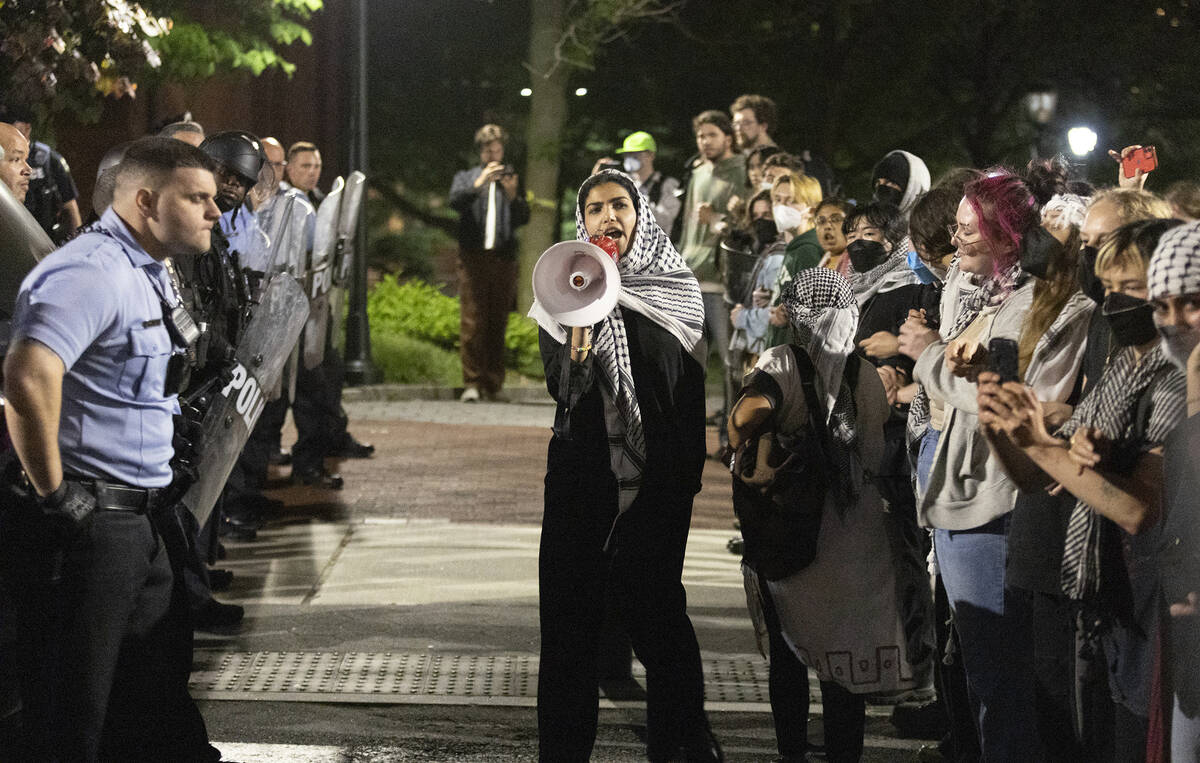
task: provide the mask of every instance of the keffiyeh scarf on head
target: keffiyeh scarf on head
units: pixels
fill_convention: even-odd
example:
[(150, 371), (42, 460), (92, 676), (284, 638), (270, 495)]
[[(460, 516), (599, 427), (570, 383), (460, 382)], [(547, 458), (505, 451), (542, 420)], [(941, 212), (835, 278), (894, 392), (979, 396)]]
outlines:
[[(698, 282), (655, 219), (653, 208), (628, 175), (613, 169), (599, 173), (629, 190), (637, 207), (636, 230), (628, 251), (617, 262), (621, 279), (618, 306), (594, 326), (592, 332), (593, 355), (601, 371), (599, 376), (609, 442), (611, 468), (619, 484), (619, 511), (626, 511), (637, 496), (646, 459), (644, 432), (631, 369), (628, 339), (622, 309), (635, 310), (667, 330), (703, 365), (705, 353), (703, 338), (704, 309)], [(560, 325), (536, 300), (528, 314), (558, 342), (569, 341), (568, 328)], [(576, 205), (577, 237), (585, 241), (589, 238), (583, 218), (582, 197)]]
[(798, 272), (781, 294), (781, 299), (796, 334), (796, 344), (804, 348), (815, 366), (826, 398), (826, 419), (832, 423), (838, 405), (843, 374), (848, 359), (854, 350), (854, 339), (858, 323), (859, 311), (854, 296), (845, 279), (835, 272), (824, 268), (812, 268)]
[[(998, 309), (1029, 277), (1021, 269), (1018, 262), (1014, 262), (1009, 268), (986, 279), (978, 289), (960, 292), (958, 307), (954, 322), (949, 332), (942, 334), (943, 339), (950, 341), (962, 334), (985, 309)], [(906, 438), (910, 447), (915, 447), (923, 436), (930, 420), (930, 406), (928, 396), (922, 384), (919, 388), (910, 406), (906, 427)], [(958, 267), (957, 261), (951, 266), (952, 270)], [(951, 280), (948, 273), (947, 281)]]
[(1200, 293), (1200, 221), (1195, 221), (1171, 229), (1162, 234), (1148, 267), (1148, 284), (1151, 299), (1161, 299), (1166, 297)]
[(843, 381), (847, 362), (858, 362), (853, 356), (859, 313), (853, 293), (842, 276), (823, 267), (801, 270), (782, 292), (781, 299), (794, 330), (797, 345), (804, 348), (816, 371), (819, 391), (824, 393), (829, 440), (825, 455), (828, 461), (829, 482), (834, 494), (834, 504), (841, 513), (853, 503), (858, 494), (861, 466), (855, 456), (857, 429), (854, 391)]
[(860, 273), (852, 269), (849, 282), (860, 307), (876, 294), (888, 292), (905, 285), (919, 283), (919, 277), (908, 267), (907, 254), (913, 248), (910, 238), (906, 235), (883, 262), (865, 273)]

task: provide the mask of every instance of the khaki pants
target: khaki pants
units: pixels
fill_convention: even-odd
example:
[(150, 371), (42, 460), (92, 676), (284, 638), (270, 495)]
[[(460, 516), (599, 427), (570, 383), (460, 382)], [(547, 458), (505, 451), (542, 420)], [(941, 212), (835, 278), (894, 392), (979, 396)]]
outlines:
[(478, 250), (462, 250), (459, 257), (460, 335), (460, 352), (465, 386), (475, 386), (484, 394), (496, 393), (502, 388), (504, 380), (505, 336), (509, 311), (514, 310), (518, 264), (515, 257), (509, 258)]

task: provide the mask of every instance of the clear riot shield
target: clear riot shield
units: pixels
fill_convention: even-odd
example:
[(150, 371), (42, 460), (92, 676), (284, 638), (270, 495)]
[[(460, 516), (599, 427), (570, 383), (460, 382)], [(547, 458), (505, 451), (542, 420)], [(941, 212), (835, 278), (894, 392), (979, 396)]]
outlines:
[(338, 221), (338, 235), (334, 250), (333, 267), (333, 282), (329, 297), (330, 330), (332, 334), (334, 347), (340, 352), (344, 351), (345, 335), (342, 324), (345, 303), (353, 259), (356, 254), (357, 240), (356, 236), (366, 187), (366, 176), (360, 171), (356, 170), (349, 175), (343, 192)]
[[(316, 214), (311, 205), (301, 192), (291, 189), (283, 193), (275, 194), (259, 212), (259, 219), (265, 226), (269, 243), (265, 272), (264, 283), (277, 274), (283, 273), (293, 276), (302, 284), (307, 267), (308, 251)], [(286, 399), (293, 399), (299, 359), (299, 341), (290, 350), (279, 381), (268, 393), (268, 399), (275, 400), (286, 394)]]
[(266, 402), (266, 392), (276, 384), (288, 355), (288, 348), (294, 346), (308, 314), (308, 301), (300, 284), (291, 275), (279, 274), (270, 281), (235, 353), (235, 365), (231, 380), (213, 392), (213, 399), (202, 422), (201, 446), (203, 457), (199, 478), (184, 496), (183, 501), (202, 526), (209, 515)]
[(11, 320), (21, 283), (38, 261), (57, 248), (26, 207), (16, 199), (6, 184), (0, 182), (0, 358), (6, 353), (11, 333)]
[(310, 302), (310, 311), (304, 334), (302, 350), (302, 361), (307, 369), (315, 368), (324, 358), (330, 314), (329, 294), (332, 283), (334, 256), (338, 238), (338, 223), (345, 182), (338, 176), (329, 193), (318, 207), (312, 254), (306, 276), (306, 289)]
[(7, 185), (0, 183), (0, 270), (0, 317), (6, 320), (11, 317), (21, 283), (38, 261), (57, 248), (29, 211), (11, 192)]

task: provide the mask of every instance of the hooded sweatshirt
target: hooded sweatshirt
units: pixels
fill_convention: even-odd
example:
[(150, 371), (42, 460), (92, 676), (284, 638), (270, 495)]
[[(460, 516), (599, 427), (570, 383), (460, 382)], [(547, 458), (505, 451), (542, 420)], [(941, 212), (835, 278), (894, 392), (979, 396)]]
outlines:
[(888, 153), (875, 167), (872, 172), (873, 192), (879, 178), (884, 178), (899, 186), (902, 190), (901, 198), (897, 204), (906, 220), (918, 198), (930, 189), (931, 183), (930, 173), (925, 163), (918, 157), (906, 151), (895, 150)]

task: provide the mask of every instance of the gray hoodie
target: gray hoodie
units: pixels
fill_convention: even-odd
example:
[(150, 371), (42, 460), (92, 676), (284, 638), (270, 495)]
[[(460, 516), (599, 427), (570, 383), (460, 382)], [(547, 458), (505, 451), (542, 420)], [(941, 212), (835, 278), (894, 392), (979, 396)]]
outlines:
[[(923, 385), (931, 399), (944, 401), (945, 418), (924, 494), (919, 501), (918, 514), (921, 526), (950, 530), (965, 530), (981, 526), (1013, 509), (1017, 488), (1004, 472), (979, 429), (976, 384), (952, 374), (944, 360), (948, 340), (944, 339), (927, 347), (916, 361), (913, 377)], [(995, 336), (1018, 340), (1024, 320), (1032, 302), (1034, 279), (1029, 279), (993, 312), (991, 325), (978, 338), (983, 347)], [(954, 267), (949, 275), (942, 297), (942, 327), (953, 326), (960, 288), (969, 288), (964, 282), (968, 276)], [(985, 309), (980, 316), (988, 315), (989, 309)]]

